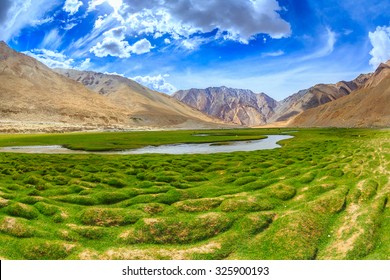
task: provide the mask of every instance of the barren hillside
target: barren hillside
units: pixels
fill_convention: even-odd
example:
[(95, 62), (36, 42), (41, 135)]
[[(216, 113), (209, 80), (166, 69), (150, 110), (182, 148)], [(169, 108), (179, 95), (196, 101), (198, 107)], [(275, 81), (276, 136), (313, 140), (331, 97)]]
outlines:
[(337, 100), (306, 111), (297, 116), (290, 124), (290, 126), (309, 127), (315, 127), (319, 126), (324, 127), (328, 126), (339, 127), (390, 127), (390, 61), (380, 65), (373, 75), (367, 80), (363, 88), (357, 90), (348, 95)]

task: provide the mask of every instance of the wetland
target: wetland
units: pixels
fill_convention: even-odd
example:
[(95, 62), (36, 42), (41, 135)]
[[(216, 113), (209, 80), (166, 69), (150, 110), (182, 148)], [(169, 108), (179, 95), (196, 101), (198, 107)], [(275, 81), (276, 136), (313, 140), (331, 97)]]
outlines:
[[(277, 149), (208, 154), (132, 154), (126, 155), (86, 154), (46, 154), (0, 153), (0, 259), (390, 259), (390, 210), (388, 202), (390, 194), (390, 131), (375, 129), (297, 129), (292, 138), (279, 141), (281, 147)], [(178, 143), (221, 143), (235, 141), (256, 141), (269, 135), (286, 134), (280, 129), (244, 129), (233, 130), (107, 133), (84, 133), (21, 135), (0, 134), (0, 146), (48, 146), (57, 145), (77, 150), (106, 152)], [(194, 134), (208, 135), (194, 138)]]

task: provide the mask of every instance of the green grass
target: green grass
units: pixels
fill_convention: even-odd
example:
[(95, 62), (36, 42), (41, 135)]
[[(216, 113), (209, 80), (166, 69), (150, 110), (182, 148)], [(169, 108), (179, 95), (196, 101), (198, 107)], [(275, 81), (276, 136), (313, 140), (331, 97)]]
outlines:
[[(295, 138), (281, 141), (282, 148), (272, 150), (196, 155), (121, 155), (77, 154), (57, 155), (0, 153), (0, 258), (5, 259), (247, 259), (390, 259), (390, 207), (388, 202), (390, 194), (390, 130), (350, 129), (304, 129), (293, 133)], [(282, 133), (284, 129), (245, 129), (236, 130), (106, 133), (80, 133), (45, 135), (0, 135), (0, 146), (31, 145), (63, 145), (71, 148), (94, 151), (126, 149), (158, 144), (207, 142), (226, 143), (230, 141), (258, 139), (264, 135)], [(203, 132), (209, 136), (200, 137), (192, 136)]]

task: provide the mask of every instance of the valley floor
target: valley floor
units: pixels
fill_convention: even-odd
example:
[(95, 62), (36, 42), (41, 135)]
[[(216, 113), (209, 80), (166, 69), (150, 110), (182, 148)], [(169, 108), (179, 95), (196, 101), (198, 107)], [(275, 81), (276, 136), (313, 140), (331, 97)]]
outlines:
[[(282, 148), (271, 150), (200, 155), (54, 155), (0, 154), (0, 259), (6, 259), (386, 259), (390, 259), (390, 207), (388, 201), (390, 194), (390, 130), (348, 129), (306, 129), (293, 132), (295, 138), (281, 141)], [(157, 138), (168, 143), (174, 138), (191, 140), (191, 135), (198, 132), (145, 132), (103, 135), (113, 146), (134, 145), (142, 140), (147, 144)], [(0, 145), (53, 144), (60, 140), (90, 148), (96, 145), (103, 148), (99, 138), (79, 135), (77, 142), (65, 135), (61, 138), (0, 135)], [(228, 131), (229, 137), (253, 137), (257, 135), (283, 133), (283, 129)], [(215, 138), (227, 136), (214, 131)]]

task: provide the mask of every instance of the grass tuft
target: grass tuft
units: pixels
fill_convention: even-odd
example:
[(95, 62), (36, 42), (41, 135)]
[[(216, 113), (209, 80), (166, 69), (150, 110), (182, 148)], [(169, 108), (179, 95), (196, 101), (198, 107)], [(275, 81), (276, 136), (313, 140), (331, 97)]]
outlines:
[(136, 210), (117, 209), (111, 208), (91, 208), (84, 211), (80, 214), (80, 220), (84, 225), (99, 226), (114, 226), (131, 224), (137, 221), (146, 215), (143, 212)]
[(29, 220), (38, 218), (39, 214), (39, 212), (33, 207), (32, 206), (21, 203), (14, 203), (4, 208), (5, 213), (12, 216), (24, 218), (29, 219)]

